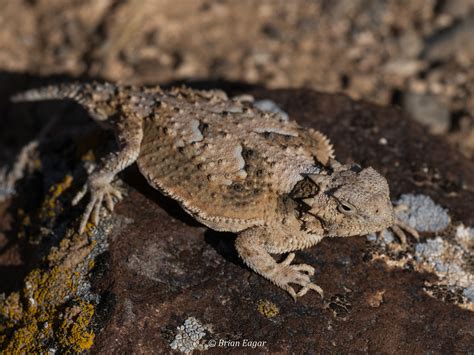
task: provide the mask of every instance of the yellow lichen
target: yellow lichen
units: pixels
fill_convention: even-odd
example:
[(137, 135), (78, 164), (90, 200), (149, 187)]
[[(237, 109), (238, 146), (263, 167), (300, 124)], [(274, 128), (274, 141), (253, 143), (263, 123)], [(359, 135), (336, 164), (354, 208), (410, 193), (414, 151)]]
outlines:
[(4, 349), (4, 354), (15, 354), (36, 353), (40, 349), (37, 345), (39, 338), (39, 332), (38, 325), (36, 321), (32, 320), (32, 321), (25, 323), (25, 325), (14, 332), (10, 340)]
[(90, 236), (92, 236), (94, 232), (95, 228), (95, 224), (94, 224), (90, 222), (89, 221), (86, 225), (86, 230), (85, 230), (87, 235)]
[(276, 316), (278, 315), (280, 311), (277, 305), (272, 302), (268, 300), (259, 300), (258, 302), (257, 309), (261, 314), (267, 318), (271, 318)]
[(88, 263), (88, 270), (92, 270), (95, 265), (95, 263), (93, 259), (90, 259)]
[(62, 303), (67, 296), (75, 291), (77, 286), (73, 282), (71, 270), (59, 266), (55, 266), (51, 270), (47, 271), (36, 269), (32, 270), (25, 280), (25, 286), (23, 292), (28, 303), (27, 307), (30, 312), (36, 312), (49, 311), (49, 308), (56, 306)]
[[(46, 350), (47, 340), (54, 338), (65, 348), (75, 351), (82, 351), (90, 348), (93, 344), (94, 334), (88, 329), (94, 312), (93, 305), (79, 299), (74, 300), (75, 306), (64, 309), (63, 305), (71, 302), (70, 297), (76, 293), (80, 276), (79, 272), (60, 266), (56, 266), (49, 270), (33, 269), (25, 279), (25, 285), (22, 292), (22, 297), (26, 305), (23, 311), (20, 307), (20, 297), (18, 293), (12, 293), (6, 301), (0, 302), (0, 311), (2, 316), (7, 319), (7, 324), (10, 329), (0, 329), (0, 335), (3, 340), (5, 353), (20, 353), (41, 352)], [(52, 325), (61, 323), (60, 327), (53, 329)], [(7, 340), (6, 333), (11, 333), (11, 339)]]
[(34, 169), (37, 170), (41, 170), (42, 166), (42, 163), (40, 159), (36, 159), (33, 161)]
[[(20, 302), (20, 296), (18, 292), (13, 292), (5, 299), (0, 304), (0, 318), (7, 319), (14, 323), (18, 322), (22, 318), (23, 308)], [(2, 329), (0, 324), (0, 330)]]
[(0, 329), (0, 347), (6, 354), (13, 353), (32, 353), (45, 352), (48, 346), (54, 339), (64, 350), (77, 352), (89, 349), (93, 345), (94, 333), (89, 329), (94, 310), (93, 305), (75, 296), (81, 279), (81, 274), (76, 267), (84, 262), (92, 249), (84, 239), (77, 239), (76, 242), (63, 240), (59, 246), (61, 257), (57, 257), (62, 261), (48, 269), (34, 269), (26, 276), (21, 293), (12, 293), (7, 299), (0, 299), (0, 316), (3, 320)]
[(19, 208), (17, 212), (18, 220), (21, 221), (19, 227), (18, 234), (17, 232), (17, 236), (20, 240), (26, 237), (28, 228), (31, 226), (31, 219), (29, 215), (21, 208)]
[(40, 219), (54, 218), (57, 213), (57, 201), (60, 196), (72, 185), (73, 179), (72, 175), (66, 175), (63, 181), (50, 187), (48, 194), (43, 203), (42, 207), (40, 211)]
[(81, 300), (79, 303), (65, 310), (65, 315), (66, 314), (59, 328), (61, 334), (58, 338), (59, 343), (65, 348), (70, 348), (74, 351), (82, 351), (90, 349), (93, 344), (94, 336), (93, 332), (89, 331), (88, 328), (94, 314), (94, 307), (89, 303)]
[[(80, 297), (78, 291), (85, 274), (94, 267), (94, 260), (89, 257), (98, 243), (69, 229), (58, 245), (52, 247), (42, 262), (46, 263), (46, 267), (36, 268), (30, 271), (24, 280), (22, 289), (18, 292), (13, 292), (7, 297), (0, 295), (0, 354), (47, 353), (52, 346), (61, 353), (80, 352), (90, 349), (93, 344), (95, 335), (91, 329), (91, 324), (94, 313), (94, 305)], [(26, 212), (20, 207), (17, 212), (17, 218), (19, 222), (18, 237), (26, 239), (30, 243), (40, 242), (42, 233), (36, 233), (40, 226), (54, 226), (54, 221), (62, 211), (62, 199), (67, 199), (62, 195), (72, 186), (73, 177), (67, 174), (60, 182), (51, 186), (37, 209)], [(83, 161), (95, 161), (93, 151), (88, 150), (87, 154), (81, 157)], [(87, 223), (87, 235), (93, 237), (96, 231), (93, 224)], [(37, 166), (42, 163), (38, 159)]]
[(92, 150), (88, 150), (87, 153), (82, 156), (82, 160), (85, 162), (89, 161), (90, 162), (95, 162), (96, 160), (94, 152)]
[[(89, 256), (98, 243), (69, 230), (57, 246), (53, 246), (47, 256), (41, 260), (47, 264), (47, 268), (36, 268), (30, 271), (24, 280), (23, 287), (19, 292), (12, 293), (7, 297), (0, 295), (0, 353), (10, 354), (29, 353), (44, 353), (49, 351), (52, 343), (60, 352), (80, 352), (91, 348), (94, 340), (94, 334), (90, 328), (95, 306), (78, 296), (78, 290), (85, 274), (94, 267), (94, 262)], [(60, 198), (73, 183), (72, 175), (66, 175), (62, 181), (50, 188), (38, 209), (27, 214), (22, 208), (18, 209), (17, 215), (20, 222), (19, 236), (28, 236), (29, 243), (37, 242), (38, 235), (36, 225), (51, 224), (61, 210)], [(93, 225), (88, 223), (88, 235), (93, 236), (95, 232)]]

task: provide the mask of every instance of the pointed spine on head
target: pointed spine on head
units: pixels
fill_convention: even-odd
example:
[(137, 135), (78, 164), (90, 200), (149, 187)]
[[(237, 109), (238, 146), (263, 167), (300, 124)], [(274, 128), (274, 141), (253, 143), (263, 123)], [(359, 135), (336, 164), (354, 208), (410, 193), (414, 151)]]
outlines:
[(335, 173), (344, 171), (352, 169), (351, 168), (351, 166), (346, 164), (342, 164), (338, 161), (335, 159), (331, 158), (329, 161), (329, 166)]
[(319, 190), (323, 190), (322, 191), (326, 190), (327, 187), (331, 180), (331, 177), (327, 175), (319, 174), (308, 174), (307, 176), (312, 182), (318, 186)]
[(305, 198), (301, 200), (304, 203), (308, 206), (311, 207), (314, 203), (315, 200), (314, 197), (309, 197), (311, 198)]
[(309, 132), (311, 136), (317, 143), (315, 155), (320, 162), (324, 165), (327, 165), (329, 161), (335, 157), (334, 153), (334, 149), (328, 137), (319, 131), (309, 128)]

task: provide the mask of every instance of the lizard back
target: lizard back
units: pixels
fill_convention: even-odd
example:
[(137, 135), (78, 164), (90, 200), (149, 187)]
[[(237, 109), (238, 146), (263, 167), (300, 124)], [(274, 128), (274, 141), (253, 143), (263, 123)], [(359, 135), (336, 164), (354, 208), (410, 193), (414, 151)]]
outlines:
[(140, 170), (151, 185), (180, 202), (188, 212), (205, 220), (213, 219), (239, 221), (255, 224), (264, 219), (265, 214), (276, 207), (278, 197), (284, 193), (288, 193), (301, 178), (303, 173), (313, 173), (333, 155), (331, 146), (325, 136), (318, 132), (300, 127), (296, 122), (286, 120), (276, 114), (261, 111), (249, 103), (229, 99), (221, 91), (193, 91), (181, 88), (158, 96), (156, 110), (144, 121), (144, 134), (139, 157), (137, 161)]

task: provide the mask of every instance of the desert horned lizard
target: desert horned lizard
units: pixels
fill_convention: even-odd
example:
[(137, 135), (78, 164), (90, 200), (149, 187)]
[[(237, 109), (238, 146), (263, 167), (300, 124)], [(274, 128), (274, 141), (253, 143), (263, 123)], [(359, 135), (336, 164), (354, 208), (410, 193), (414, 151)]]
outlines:
[[(245, 96), (229, 99), (223, 91), (198, 91), (182, 87), (165, 91), (158, 87), (147, 88), (95, 83), (85, 84), (73, 83), (34, 89), (13, 97), (13, 101), (31, 101), (51, 99), (72, 99), (85, 107), (96, 122), (114, 131), (117, 138), (118, 149), (106, 157), (89, 176), (87, 183), (74, 199), (74, 205), (88, 192), (90, 197), (79, 228), (82, 234), (89, 219), (98, 224), (103, 203), (110, 212), (122, 196), (112, 183), (118, 173), (136, 161), (140, 170), (151, 186), (178, 201), (184, 210), (200, 222), (214, 230), (238, 233), (235, 246), (240, 256), (249, 267), (291, 294), (295, 299), (311, 290), (323, 295), (322, 289), (310, 280), (315, 271), (312, 266), (304, 264), (293, 265), (294, 251), (315, 245), (325, 237), (363, 235), (391, 227), (403, 237), (402, 227), (412, 234), (417, 233), (395, 221), (387, 180), (373, 169), (339, 164), (334, 158), (333, 148), (326, 136), (315, 130), (305, 128), (277, 113), (264, 112), (253, 105), (251, 97)], [(278, 254), (291, 252), (282, 262), (277, 263), (270, 254)], [(297, 293), (290, 284), (301, 286)]]

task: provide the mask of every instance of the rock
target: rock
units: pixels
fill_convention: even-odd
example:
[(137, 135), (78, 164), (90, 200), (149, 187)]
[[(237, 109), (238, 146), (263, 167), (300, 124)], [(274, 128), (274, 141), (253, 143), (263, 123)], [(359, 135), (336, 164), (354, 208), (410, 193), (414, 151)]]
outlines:
[(424, 44), (422, 39), (420, 35), (416, 33), (412, 32), (408, 32), (401, 36), (399, 40), (399, 45), (402, 50), (403, 55), (407, 58), (415, 58), (419, 56), (423, 49)]
[(432, 62), (439, 61), (443, 62), (455, 58), (462, 63), (471, 64), (474, 60), (474, 17), (471, 16), (460, 22), (453, 23), (455, 24), (447, 29), (437, 33), (427, 39), (424, 52), (421, 54), (426, 59)]
[[(12, 235), (1, 221), (7, 218), (14, 219), (26, 235), (21, 239), (11, 239), (11, 244), (27, 245), (29, 267), (17, 277), (33, 283), (40, 293), (46, 290), (38, 280), (51, 280), (58, 291), (72, 296), (63, 298), (45, 292), (42, 301), (54, 300), (51, 319), (47, 326), (39, 322), (34, 313), (22, 313), (20, 305), (28, 304), (26, 284), (9, 291), (6, 299), (0, 299), (0, 313), (14, 318), (0, 325), (0, 345), (8, 346), (12, 332), (20, 339), (29, 339), (28, 348), (37, 351), (78, 351), (90, 349), (91, 353), (158, 353), (208, 348), (212, 354), (234, 351), (276, 353), (334, 352), (349, 353), (364, 351), (377, 353), (468, 352), (472, 347), (474, 314), (458, 306), (458, 298), (442, 297), (444, 291), (426, 292), (425, 282), (437, 280), (435, 275), (387, 265), (370, 257), (372, 244), (364, 238), (326, 238), (316, 247), (297, 253), (297, 261), (316, 265), (315, 281), (325, 289), (325, 300), (308, 294), (296, 303), (281, 290), (246, 268), (239, 259), (233, 247), (234, 235), (210, 231), (187, 216), (178, 205), (147, 185), (144, 179), (133, 166), (122, 176), (129, 187), (129, 195), (118, 205), (114, 217), (106, 221), (99, 234), (91, 234), (88, 240), (77, 238), (71, 230), (76, 227), (80, 208), (70, 206), (70, 200), (84, 178), (78, 159), (91, 148), (99, 154), (106, 136), (101, 132), (85, 131), (86, 113), (71, 106), (67, 114), (84, 118), (77, 127), (83, 132), (79, 139), (72, 122), (68, 127), (59, 127), (49, 142), (41, 147), (42, 170), (16, 186), (18, 194), (9, 209), (0, 216), (0, 231)], [(364, 166), (372, 166), (388, 177), (393, 196), (417, 192), (425, 194), (449, 211), (453, 223), (474, 224), (472, 210), (474, 175), (473, 163), (462, 157), (440, 138), (430, 136), (417, 124), (406, 118), (399, 110), (353, 101), (342, 95), (320, 94), (310, 90), (252, 90), (248, 93), (259, 99), (272, 100), (292, 118), (327, 133), (335, 145), (337, 157), (344, 162), (354, 161)], [(56, 264), (78, 272), (81, 287), (68, 287), (69, 277), (63, 285), (52, 275), (51, 264)], [(8, 262), (0, 250), (0, 267), (8, 269)], [(43, 279), (27, 270), (37, 270), (42, 265)], [(30, 118), (11, 110), (18, 120)], [(36, 226), (26, 224), (26, 217), (32, 217)], [(406, 253), (414, 257), (413, 242)], [(42, 104), (53, 108), (58, 104), (53, 102)], [(74, 180), (63, 180), (69, 172)], [(389, 144), (379, 144), (381, 137)], [(103, 239), (107, 234), (108, 246)]]
[(448, 1), (442, 2), (442, 12), (450, 15), (454, 17), (465, 17), (472, 13), (474, 9), (474, 0), (450, 0)]
[(404, 109), (417, 121), (430, 128), (431, 133), (445, 133), (448, 131), (450, 124), (450, 112), (447, 106), (442, 103), (436, 96), (428, 94), (420, 94), (412, 92), (408, 92), (403, 95), (403, 100), (402, 104)]
[(420, 61), (408, 59), (395, 59), (390, 61), (385, 64), (384, 69), (387, 73), (399, 76), (403, 78), (410, 77), (414, 75), (422, 69), (423, 65)]

